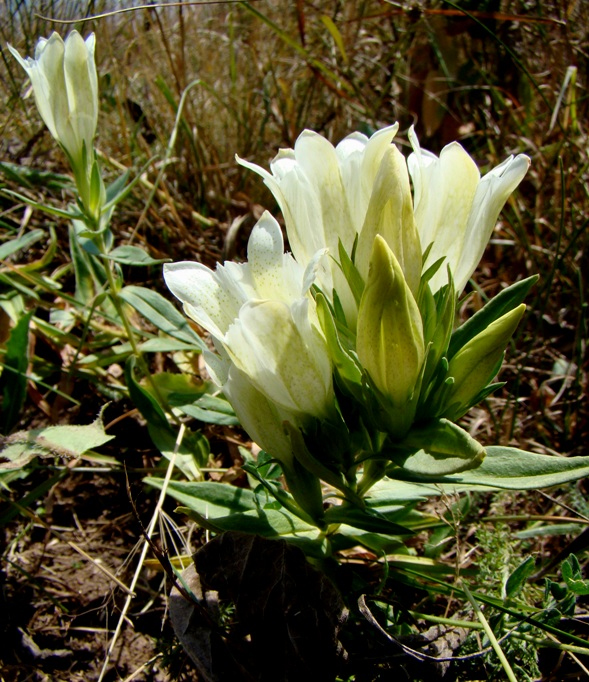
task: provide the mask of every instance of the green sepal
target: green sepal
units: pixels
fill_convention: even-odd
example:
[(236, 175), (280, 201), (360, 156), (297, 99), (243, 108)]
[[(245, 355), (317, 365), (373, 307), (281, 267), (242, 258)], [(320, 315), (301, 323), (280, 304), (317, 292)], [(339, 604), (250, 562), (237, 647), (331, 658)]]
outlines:
[[(338, 252), (340, 260), (338, 264), (344, 275), (349, 286), (357, 306), (359, 306), (364, 289), (365, 284), (363, 279), (352, 259), (348, 254), (340, 239), (338, 245)], [(351, 252), (355, 252), (357, 237)]]
[(362, 392), (362, 371), (354, 357), (343, 346), (326, 298), (322, 293), (318, 293), (316, 297), (317, 312), (322, 329), (325, 336), (330, 356), (337, 374), (340, 385), (349, 395), (359, 400)]

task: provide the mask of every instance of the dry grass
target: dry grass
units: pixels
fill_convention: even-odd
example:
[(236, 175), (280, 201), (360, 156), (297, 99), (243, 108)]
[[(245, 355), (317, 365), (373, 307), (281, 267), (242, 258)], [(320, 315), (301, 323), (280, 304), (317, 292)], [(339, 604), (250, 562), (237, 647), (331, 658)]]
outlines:
[[(484, 170), (494, 166), (508, 154), (523, 152), (533, 157), (531, 171), (505, 209), (461, 314), (469, 313), (510, 282), (538, 272), (541, 277), (528, 302), (530, 311), (511, 349), (503, 374), (508, 386), (467, 417), (469, 428), (483, 441), (569, 455), (585, 454), (589, 434), (587, 400), (587, 295), (589, 199), (588, 111), (589, 21), (581, 0), (528, 3), (513, 1), (456, 4), (477, 10), (467, 16), (451, 3), (397, 3), (374, 0), (295, 2), (261, 0), (249, 3), (203, 3), (145, 9), (75, 24), (82, 32), (96, 31), (101, 89), (101, 112), (98, 144), (107, 173), (115, 177), (120, 166), (139, 168), (153, 157), (142, 182), (116, 216), (114, 230), (118, 241), (139, 240), (157, 257), (194, 258), (211, 265), (227, 251), (243, 255), (250, 217), (227, 244), (228, 230), (237, 217), (259, 215), (260, 206), (276, 209), (268, 192), (233, 160), (235, 153), (266, 166), (279, 147), (292, 146), (302, 128), (313, 128), (335, 141), (354, 130), (369, 131), (398, 120), (402, 145), (409, 126), (415, 123), (423, 146), (437, 152), (448, 142), (458, 138)], [(79, 646), (89, 660), (102, 658), (108, 630), (122, 598), (104, 587), (99, 595), (63, 582), (64, 569), (53, 538), (37, 522), (3, 518), (8, 599), (13, 605), (23, 584), (22, 612), (11, 616), (4, 626), (12, 639), (4, 680), (29, 679), (83, 679), (91, 664), (55, 652)], [(66, 165), (38, 118), (32, 98), (23, 99), (25, 78), (5, 48), (6, 42), (31, 55), (37, 38), (67, 27), (36, 15), (34, 9), (54, 19), (77, 19), (107, 11), (113, 4), (105, 1), (28, 3), (7, 0), (0, 12), (0, 88), (5, 105), (0, 113), (0, 157), (3, 161), (65, 173)], [(28, 506), (128, 578), (123, 559), (141, 536), (137, 523), (117, 516), (129, 510), (120, 473), (70, 474), (63, 469), (53, 481), (45, 470), (13, 486), (12, 500), (40, 490)], [(19, 428), (46, 422), (48, 413), (59, 421), (84, 422), (105, 402), (105, 378), (78, 374), (70, 392), (83, 406), (74, 408), (50, 392), (37, 399), (31, 390)], [(158, 624), (164, 615), (159, 576), (147, 573), (131, 618), (141, 641), (114, 663), (110, 675), (128, 675), (155, 654), (150, 638), (167, 641)], [(136, 470), (134, 494), (140, 495), (141, 469), (153, 467), (158, 457), (140, 424), (129, 417), (124, 421), (111, 455)], [(0, 230), (5, 239), (26, 228), (48, 225), (45, 218), (0, 195)], [(36, 359), (38, 372), (63, 388), (60, 366), (66, 349), (39, 335)], [(239, 459), (231, 431), (213, 427), (207, 433), (217, 463), (226, 469)], [(181, 93), (197, 79), (189, 94), (172, 160), (154, 193), (153, 188), (171, 133)], [(563, 513), (557, 505), (533, 495), (518, 502), (520, 513)], [(58, 246), (49, 274), (69, 261), (66, 226), (57, 222)], [(162, 289), (159, 270), (125, 272), (127, 280)], [(586, 515), (580, 491), (559, 491), (556, 496)], [(166, 680), (161, 661), (138, 673), (134, 679)], [(59, 205), (65, 194), (36, 186), (31, 191)], [(134, 408), (125, 398), (110, 409), (113, 419)], [(544, 554), (564, 546), (564, 541), (525, 548)], [(58, 293), (44, 292), (41, 305), (50, 308)], [(176, 679), (190, 679), (189, 667), (173, 673)], [(23, 640), (25, 630), (36, 642), (39, 652)], [(567, 81), (567, 69), (575, 66), (575, 79)], [(157, 356), (161, 369), (171, 360)]]

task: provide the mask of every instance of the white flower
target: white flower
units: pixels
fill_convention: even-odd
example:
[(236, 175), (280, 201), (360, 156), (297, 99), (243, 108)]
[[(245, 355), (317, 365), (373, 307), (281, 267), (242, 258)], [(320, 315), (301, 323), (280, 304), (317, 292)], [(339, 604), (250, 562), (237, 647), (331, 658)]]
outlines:
[[(317, 278), (318, 284), (330, 299), (335, 288), (347, 314), (355, 320), (355, 305), (340, 268), (337, 263), (339, 241), (349, 255), (357, 235), (361, 232), (369, 206), (374, 184), (384, 156), (391, 148), (391, 142), (398, 128), (396, 124), (378, 131), (369, 138), (360, 133), (354, 133), (343, 140), (335, 147), (321, 135), (309, 130), (303, 131), (296, 141), (294, 149), (282, 149), (270, 164), (270, 173), (259, 166), (238, 158), (239, 163), (261, 175), (278, 202), (284, 216), (290, 246), (297, 261), (306, 265), (318, 250), (327, 248), (330, 255), (328, 268), (319, 272)], [(371, 247), (366, 252), (366, 276)]]
[[(308, 292), (319, 266), (323, 250), (314, 255), (305, 269), (288, 254), (284, 254), (283, 238), (278, 224), (267, 211), (253, 230), (248, 245), (248, 262), (239, 264), (232, 262), (217, 266), (215, 272), (196, 262), (180, 262), (163, 266), (165, 281), (173, 294), (183, 302), (186, 314), (209, 332), (213, 338), (218, 355), (206, 358), (211, 373), (220, 385), (226, 385), (228, 394), (244, 427), (256, 434), (262, 431), (255, 422), (259, 415), (246, 397), (253, 391), (259, 392), (272, 407), (273, 413), (290, 416), (294, 425), (300, 425), (309, 417), (323, 418), (329, 414), (333, 404), (332, 368), (325, 340), (319, 329), (313, 301)], [(260, 415), (269, 410), (262, 403)], [(276, 424), (269, 424), (269, 430), (276, 430)]]
[[(447, 282), (447, 266), (451, 270), (457, 293), (461, 292), (479, 262), (504, 203), (526, 173), (530, 160), (525, 154), (509, 158), (482, 178), (473, 160), (457, 142), (444, 148), (439, 158), (420, 148), (413, 128), (408, 134), (414, 150), (406, 162), (392, 143), (398, 124), (378, 131), (368, 138), (360, 133), (354, 133), (343, 140), (334, 148), (326, 139), (307, 129), (298, 137), (294, 149), (281, 150), (271, 163), (269, 172), (254, 164), (238, 159), (239, 163), (261, 175), (276, 199), (284, 215), (289, 241), (295, 258), (304, 265), (319, 248), (327, 248), (330, 254), (329, 267), (318, 274), (317, 282), (330, 299), (334, 288), (342, 304), (350, 327), (355, 327), (357, 310), (339, 264), (339, 242), (350, 256), (357, 237), (355, 264), (365, 282), (375, 236), (380, 234), (395, 254), (411, 292), (416, 295), (422, 270), (421, 255), (431, 245), (425, 269), (441, 258), (446, 259), (430, 282), (434, 292)], [(411, 196), (408, 170), (413, 182), (413, 200)]]
[(425, 267), (429, 266), (441, 258), (446, 259), (430, 283), (434, 292), (447, 282), (447, 264), (451, 270), (457, 294), (462, 291), (478, 264), (491, 235), (499, 214), (509, 196), (522, 180), (530, 164), (530, 159), (525, 155), (511, 156), (488, 173), (481, 179), (477, 166), (461, 145), (455, 142), (444, 147), (439, 158), (430, 152), (421, 149), (412, 127), (408, 135), (414, 150), (408, 159), (408, 167), (413, 181), (415, 219), (423, 251), (432, 245)]
[(84, 147), (87, 159), (86, 163), (91, 165), (92, 159), (93, 141), (96, 133), (98, 110), (98, 92), (97, 75), (94, 57), (95, 37), (93, 33), (84, 41), (77, 31), (72, 31), (64, 42), (60, 36), (54, 32), (49, 39), (40, 39), (37, 44), (34, 59), (28, 57), (23, 59), (13, 47), (8, 46), (11, 52), (25, 70), (30, 78), (39, 112), (52, 135), (62, 146), (68, 155), (73, 166), (79, 168), (83, 161)]

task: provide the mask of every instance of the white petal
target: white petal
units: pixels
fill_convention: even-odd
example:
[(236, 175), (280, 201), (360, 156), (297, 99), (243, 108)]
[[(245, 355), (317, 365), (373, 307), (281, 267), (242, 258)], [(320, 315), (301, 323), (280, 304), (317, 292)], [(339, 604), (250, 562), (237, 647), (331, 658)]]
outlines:
[(499, 214), (508, 198), (524, 177), (529, 167), (530, 158), (522, 154), (515, 158), (510, 157), (486, 174), (479, 183), (473, 201), (463, 243), (463, 248), (455, 272), (455, 282), (457, 292), (461, 292), (480, 261), (497, 221)]
[[(356, 234), (349, 208), (348, 199), (343, 182), (335, 149), (324, 137), (304, 130), (295, 143), (295, 152), (296, 158), (307, 179), (307, 192), (320, 195), (317, 201), (321, 210), (320, 214), (314, 216), (311, 226), (313, 231), (322, 230), (323, 234), (322, 245), (314, 241), (314, 246), (309, 255), (313, 254), (320, 248), (327, 246), (332, 254), (337, 254), (340, 239), (346, 250), (351, 250)], [(291, 240), (290, 227), (287, 223), (289, 240)], [(298, 257), (293, 246), (293, 253)]]
[[(472, 159), (458, 143), (453, 143), (443, 148), (439, 159), (428, 157), (421, 151), (421, 160), (427, 160), (419, 166), (420, 196), (415, 198), (415, 218), (423, 251), (433, 243), (426, 265), (431, 265), (440, 258), (444, 257), (454, 273), (458, 267), (462, 252), (471, 208), (480, 178), (478, 168)], [(445, 263), (430, 282), (434, 291), (444, 284), (447, 279)]]
[(248, 262), (256, 291), (260, 298), (271, 298), (283, 295), (284, 283), (282, 270), (284, 250), (284, 243), (280, 226), (267, 210), (253, 229), (248, 242)]
[(207, 370), (213, 381), (220, 388), (224, 386), (228, 379), (229, 372), (231, 368), (232, 364), (225, 351), (221, 349), (219, 354), (213, 352), (206, 349), (203, 352), (203, 358), (204, 358)]
[(240, 422), (252, 440), (267, 452), (278, 459), (290, 463), (292, 459), (292, 447), (283, 427), (283, 423), (286, 419), (295, 427), (301, 426), (299, 416), (284, 410), (280, 410), (268, 400), (266, 396), (255, 387), (244, 373), (232, 366), (230, 370), (228, 380), (224, 388), (224, 392), (235, 411)]
[(346, 137), (337, 144), (335, 148), (336, 154), (341, 165), (343, 165), (348, 158), (359, 154), (362, 155), (366, 147), (369, 138), (361, 132), (354, 132)]
[(326, 261), (328, 257), (328, 248), (318, 250), (308, 263), (305, 269), (303, 278), (302, 289), (299, 293), (301, 297), (308, 292), (318, 277), (318, 272), (325, 271), (326, 265)]
[(262, 167), (258, 165), (241, 158), (236, 154), (235, 158), (238, 164), (253, 171), (265, 179), (272, 179), (272, 175)]
[(184, 305), (187, 314), (215, 337), (222, 337), (238, 314), (240, 302), (235, 300), (219, 284), (215, 275), (210, 269), (199, 263), (186, 261), (164, 265), (164, 279), (169, 289)]
[(227, 350), (236, 366), (250, 377), (255, 386), (271, 400), (286, 409), (316, 416), (324, 416), (327, 409), (326, 404), (331, 385), (326, 387), (322, 369), (316, 366), (314, 355), (307, 347), (307, 343), (318, 343), (317, 338), (304, 339), (296, 326), (288, 306), (278, 301), (249, 302), (241, 308), (238, 321), (230, 327), (224, 339)]

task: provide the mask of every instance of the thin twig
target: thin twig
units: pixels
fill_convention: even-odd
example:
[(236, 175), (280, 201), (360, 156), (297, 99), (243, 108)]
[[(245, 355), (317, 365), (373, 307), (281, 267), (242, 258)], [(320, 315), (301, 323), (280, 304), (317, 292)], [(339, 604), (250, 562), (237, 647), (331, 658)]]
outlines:
[(102, 682), (119, 636), (133, 597), (133, 592), (140, 576), (147, 553), (150, 545), (147, 538), (151, 539), (161, 511), (166, 495), (168, 485), (170, 481), (175, 464), (176, 456), (183, 439), (185, 431), (185, 425), (181, 424), (176, 441), (172, 457), (170, 459), (158, 501), (147, 530), (147, 537), (144, 541), (142, 550), (136, 570), (129, 589), (129, 594), (121, 611), (115, 632), (109, 645), (98, 682)]

